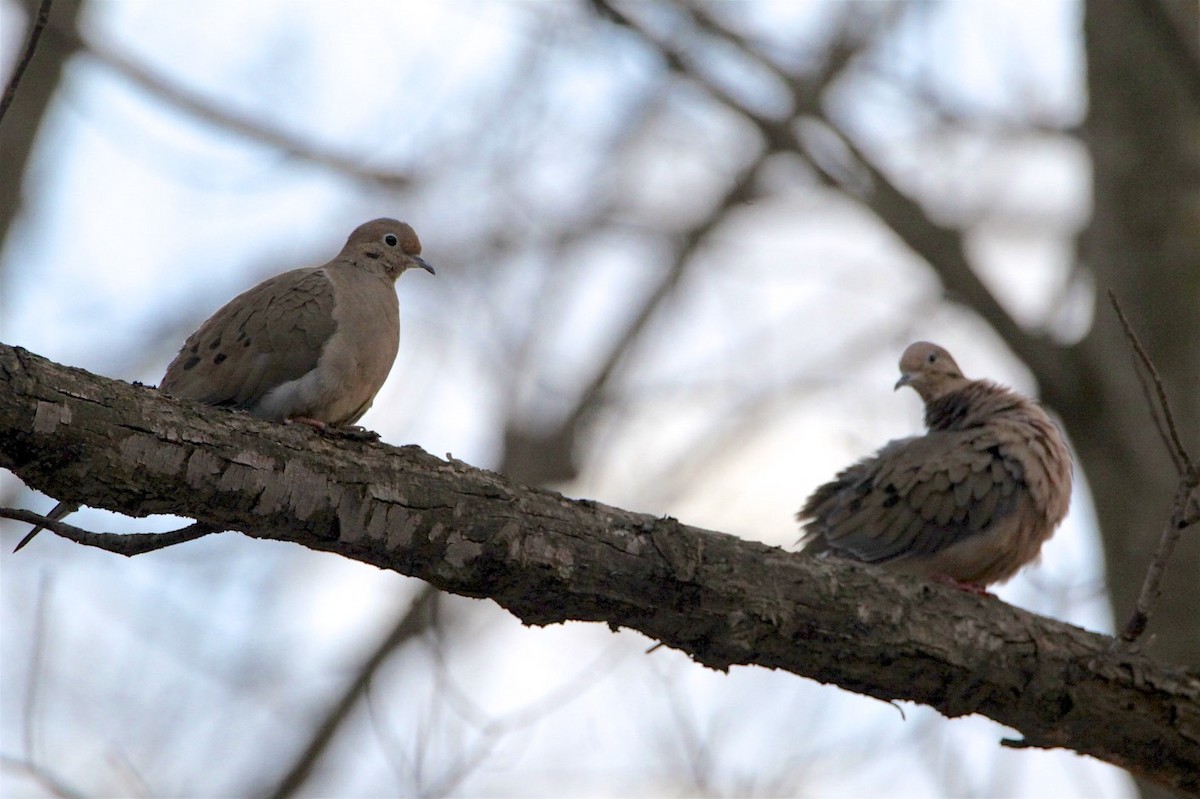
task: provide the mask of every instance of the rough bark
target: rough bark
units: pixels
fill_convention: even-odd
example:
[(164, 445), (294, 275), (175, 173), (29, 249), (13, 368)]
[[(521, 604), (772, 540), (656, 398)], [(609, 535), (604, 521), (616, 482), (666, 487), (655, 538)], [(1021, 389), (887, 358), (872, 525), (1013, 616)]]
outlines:
[(932, 706), (949, 717), (980, 713), (1022, 732), (1025, 746), (1070, 748), (1109, 761), (1164, 786), (1200, 795), (1200, 673), (1156, 663), (1143, 655), (1109, 655), (1110, 639), (997, 601), (847, 563), (824, 561), (684, 524), (520, 486), (496, 474), (410, 448), (330, 439), (304, 426), (271, 425), (237, 413), (176, 402), (147, 387), (133, 386), (53, 363), (19, 348), (0, 345), (0, 463), (31, 486), (57, 497), (136, 515), (170, 512), (259, 538), (288, 541), (427, 580), (438, 588), (468, 596), (491, 598), (530, 625), (585, 619), (638, 630), (716, 669), (746, 663), (781, 669), (885, 700), (908, 700)]

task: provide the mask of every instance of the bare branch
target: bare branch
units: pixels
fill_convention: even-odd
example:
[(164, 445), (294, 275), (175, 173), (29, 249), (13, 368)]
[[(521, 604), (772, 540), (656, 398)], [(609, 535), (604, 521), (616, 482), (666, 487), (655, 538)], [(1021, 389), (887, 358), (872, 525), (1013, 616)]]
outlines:
[(1129, 651), (1145, 631), (1149, 623), (1152, 611), (1161, 593), (1161, 584), (1168, 564), (1184, 529), (1196, 523), (1195, 515), (1189, 515), (1189, 505), (1197, 490), (1197, 481), (1181, 480), (1171, 516), (1160, 534), (1159, 542), (1146, 574), (1133, 611), (1119, 637), (1114, 643), (1113, 648)]
[(1149, 623), (1153, 608), (1160, 595), (1163, 577), (1183, 531), (1197, 521), (1190, 507), (1200, 487), (1200, 476), (1181, 440), (1162, 381), (1154, 364), (1128, 319), (1114, 291), (1110, 289), (1107, 294), (1119, 318), (1125, 334), (1143, 369), (1149, 376), (1154, 386), (1157, 406), (1146, 396), (1150, 412), (1179, 473), (1180, 479), (1171, 516), (1161, 532), (1158, 545), (1148, 568), (1133, 611), (1114, 647), (1128, 650), (1144, 633)]
[[(51, 531), (73, 542), (129, 557), (154, 551), (194, 540), (219, 531), (215, 528), (198, 522), (177, 530), (160, 533), (141, 533), (123, 534), (104, 532), (92, 532), (43, 515), (15, 508), (0, 507), (0, 517), (30, 523)], [(17, 548), (19, 549), (28, 539), (28, 535)]]
[[(1181, 473), (1192, 474), (1196, 468), (1183, 444), (1161, 379), (1152, 361), (1124, 312), (1114, 291), (1108, 290), (1110, 300), (1120, 320), (1126, 336), (1143, 366), (1153, 381), (1159, 408), (1169, 436), (1168, 446), (1171, 455)], [(1150, 410), (1153, 414), (1155, 409), (1152, 405)]]
[(243, 414), (176, 401), (154, 390), (62, 367), (21, 349), (0, 345), (0, 462), (28, 485), (65, 499), (137, 515), (170, 512), (259, 538), (291, 542), (424, 579), (438, 588), (472, 597), (489, 597), (530, 625), (583, 619), (636, 629), (714, 669), (751, 663), (811, 677), (878, 698), (922, 702), (951, 717), (980, 713), (1016, 729), (1035, 745), (1066, 747), (1107, 760), (1174, 789), (1200, 792), (1200, 675), (1132, 653), (1108, 653), (1111, 640), (998, 602), (854, 563), (824, 560), (642, 514), (518, 485), (494, 473), (436, 458), (415, 447), (397, 448), (374, 442), (332, 441), (311, 430), (263, 422)]
[(13, 73), (0, 100), (0, 122), (9, 108), (15, 98), (17, 89), (24, 74), (32, 59), (49, 18), (52, 0), (41, 0), (39, 7), (30, 30), (26, 45), (14, 68)]

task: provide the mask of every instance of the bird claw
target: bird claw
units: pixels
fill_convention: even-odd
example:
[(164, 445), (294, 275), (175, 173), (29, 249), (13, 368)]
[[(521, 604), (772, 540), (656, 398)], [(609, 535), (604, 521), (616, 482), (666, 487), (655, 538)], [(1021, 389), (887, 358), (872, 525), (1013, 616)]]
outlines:
[(307, 425), (329, 437), (357, 441), (376, 441), (380, 440), (380, 434), (360, 426), (340, 427), (332, 426), (322, 421), (308, 417), (288, 417), (285, 424), (298, 423)]
[(960, 581), (947, 575), (940, 574), (933, 577), (934, 581), (966, 592), (982, 596), (995, 598), (997, 596), (989, 591), (983, 586), (975, 583)]
[(358, 426), (351, 426), (342, 428), (332, 428), (326, 427), (323, 432), (327, 434), (355, 441), (372, 442), (380, 440), (380, 433)]

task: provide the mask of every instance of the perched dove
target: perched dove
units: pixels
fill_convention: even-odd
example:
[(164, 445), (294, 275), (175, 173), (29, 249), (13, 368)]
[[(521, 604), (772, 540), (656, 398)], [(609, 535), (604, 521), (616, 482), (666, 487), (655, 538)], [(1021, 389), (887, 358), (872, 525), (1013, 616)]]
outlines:
[[(340, 253), (326, 265), (285, 272), (261, 283), (229, 301), (191, 335), (168, 368), (158, 389), (175, 397), (209, 405), (240, 409), (265, 420), (303, 422), (319, 428), (352, 426), (368, 409), (390, 371), (399, 347), (399, 314), (394, 282), (406, 270), (416, 266), (433, 274), (434, 269), (420, 257), (421, 245), (411, 225), (382, 217), (355, 228)], [(60, 503), (47, 516), (56, 520), (75, 510), (75, 504)], [(36, 527), (15, 547), (20, 550), (42, 528)]]
[(796, 516), (803, 525), (806, 550), (891, 566), (981, 593), (988, 584), (1005, 581), (1033, 559), (1067, 513), (1072, 485), (1072, 458), (1059, 430), (1037, 403), (995, 382), (966, 379), (949, 353), (935, 344), (917, 341), (901, 355), (898, 388), (911, 385), (925, 402), (926, 435), (891, 441), (874, 455), (851, 465), (813, 493)]

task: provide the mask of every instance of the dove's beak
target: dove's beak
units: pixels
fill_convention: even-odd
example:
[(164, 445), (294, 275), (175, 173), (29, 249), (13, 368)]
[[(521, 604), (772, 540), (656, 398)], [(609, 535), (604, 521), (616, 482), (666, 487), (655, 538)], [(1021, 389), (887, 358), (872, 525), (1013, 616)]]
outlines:
[(910, 384), (912, 379), (911, 375), (908, 373), (903, 373), (902, 375), (896, 383), (893, 390), (897, 390), (902, 387)]
[(436, 275), (434, 268), (427, 262), (419, 256), (410, 256), (411, 261), (417, 266), (432, 274)]

